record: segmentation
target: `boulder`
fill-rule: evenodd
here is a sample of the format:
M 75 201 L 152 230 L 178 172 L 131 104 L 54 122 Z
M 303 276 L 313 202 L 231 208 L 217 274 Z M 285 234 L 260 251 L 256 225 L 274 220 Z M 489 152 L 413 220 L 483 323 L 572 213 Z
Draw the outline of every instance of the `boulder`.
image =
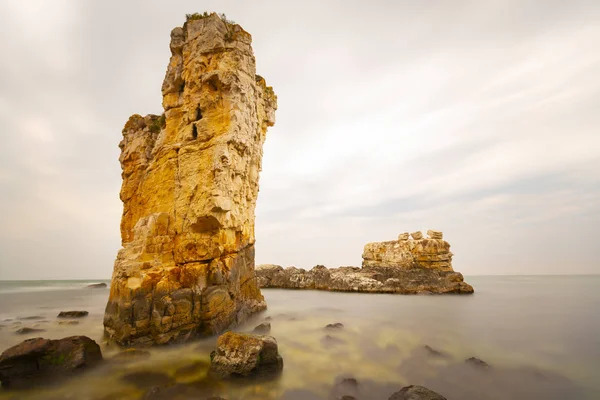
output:
M 410 234 L 412 238 L 412 239 L 417 240 L 421 240 L 423 237 L 422 232 L 420 231 L 415 231 Z
M 20 335 L 26 334 L 30 334 L 40 332 L 44 332 L 45 330 L 43 329 L 26 327 L 22 327 L 15 332 L 17 334 L 22 334 Z
M 87 285 L 87 288 L 107 288 L 107 284 L 105 283 L 97 283 L 93 284 Z
M 433 239 L 443 239 L 443 234 L 441 231 L 429 230 L 427 232 L 428 238 Z
M 410 233 L 407 232 L 399 234 L 398 239 L 398 241 L 405 241 L 409 240 L 409 234 Z
M 390 400 L 447 400 L 445 397 L 429 389 L 422 386 L 410 385 L 391 395 Z
M 0 380 L 3 388 L 27 388 L 36 383 L 48 383 L 94 366 L 103 360 L 100 348 L 96 342 L 86 336 L 73 336 L 57 340 L 52 340 L 40 338 L 29 339 L 4 351 L 0 357 Z
M 263 310 L 267 307 L 255 277 L 255 210 L 264 143 L 268 127 L 274 126 L 277 98 L 272 88 L 257 74 L 251 34 L 213 12 L 200 18 L 190 16 L 183 26 L 172 29 L 170 46 L 171 54 L 162 86 L 162 103 L 164 111 L 161 115 L 132 115 L 123 127 L 120 158 L 123 179 L 120 193 L 123 209 L 120 227 L 122 247 L 117 253 L 104 320 L 105 334 L 121 345 L 149 345 L 184 341 L 197 336 L 211 336 L 243 322 L 253 313 Z
M 211 353 L 211 363 L 209 373 L 214 377 L 219 378 L 252 377 L 269 377 L 277 374 L 283 369 L 283 360 L 278 352 L 278 348 L 276 339 L 270 336 L 246 334 L 230 332 L 227 332 L 218 338 L 216 350 Z
M 260 324 L 253 329 L 253 333 L 259 334 L 262 335 L 267 334 L 270 332 L 271 328 L 271 324 L 268 322 L 264 322 Z
M 58 314 L 57 318 L 80 318 L 88 316 L 89 312 L 87 311 L 62 311 Z

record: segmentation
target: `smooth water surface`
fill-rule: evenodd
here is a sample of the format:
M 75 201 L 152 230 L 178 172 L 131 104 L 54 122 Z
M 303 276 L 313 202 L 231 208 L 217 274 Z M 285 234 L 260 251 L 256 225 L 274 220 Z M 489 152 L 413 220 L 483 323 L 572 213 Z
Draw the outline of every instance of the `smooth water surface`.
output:
M 465 279 L 475 287 L 476 294 L 471 296 L 415 296 L 339 293 L 269 289 L 262 291 L 270 308 L 237 329 L 248 332 L 268 316 L 284 362 L 284 371 L 278 379 L 265 382 L 214 382 L 205 378 L 210 352 L 214 347 L 215 337 L 183 345 L 151 349 L 150 358 L 117 364 L 109 359 L 120 350 L 103 342 L 102 319 L 109 289 L 86 289 L 83 281 L 64 285 L 39 284 L 44 290 L 35 290 L 31 284 L 20 291 L 15 283 L 0 282 L 0 349 L 5 349 L 29 337 L 59 338 L 74 335 L 87 335 L 101 344 L 107 362 L 102 366 L 55 387 L 21 392 L 0 392 L 0 398 L 29 399 L 141 399 L 153 386 L 161 387 L 163 399 L 202 399 L 216 394 L 228 399 L 326 399 L 352 395 L 359 399 L 387 399 L 390 394 L 409 384 L 424 385 L 451 399 L 599 399 L 600 392 L 600 276 L 513 276 L 507 277 L 472 277 Z M 91 312 L 76 325 L 59 325 L 56 316 L 59 311 L 81 309 Z M 474 368 L 463 361 L 473 356 L 486 361 L 492 368 Z M 46 332 L 24 336 L 14 333 L 22 326 L 38 327 Z M 343 322 L 344 329 L 332 331 L 324 329 L 325 324 Z M 354 377 L 359 385 L 339 384 L 344 377 Z M 425 349 L 425 344 L 443 354 L 435 354 Z

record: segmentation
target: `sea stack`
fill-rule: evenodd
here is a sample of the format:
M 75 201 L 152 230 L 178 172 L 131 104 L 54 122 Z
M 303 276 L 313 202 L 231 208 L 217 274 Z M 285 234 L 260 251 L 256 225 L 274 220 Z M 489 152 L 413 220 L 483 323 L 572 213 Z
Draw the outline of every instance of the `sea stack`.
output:
M 255 279 L 254 260 L 254 218 L 263 145 L 268 127 L 274 125 L 277 100 L 272 88 L 256 72 L 250 34 L 218 14 L 188 15 L 185 25 L 172 30 L 170 44 L 171 56 L 162 88 L 164 113 L 160 115 L 131 115 L 123 130 L 120 159 L 123 180 L 120 196 L 124 206 L 121 224 L 122 247 L 117 254 L 104 321 L 106 335 L 121 345 L 151 345 L 185 340 L 192 337 L 215 334 L 242 321 L 250 314 L 267 308 Z

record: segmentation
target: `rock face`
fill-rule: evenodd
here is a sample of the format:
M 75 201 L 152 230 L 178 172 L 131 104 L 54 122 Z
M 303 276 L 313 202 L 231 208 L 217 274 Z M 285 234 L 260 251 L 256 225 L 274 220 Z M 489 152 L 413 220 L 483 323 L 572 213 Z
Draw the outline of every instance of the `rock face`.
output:
M 255 279 L 254 264 L 254 213 L 258 192 L 258 180 L 267 128 L 275 123 L 276 95 L 256 73 L 250 34 L 213 13 L 209 16 L 192 15 L 182 27 L 171 31 L 171 57 L 162 87 L 164 115 L 132 116 L 124 126 L 120 157 L 123 181 L 120 196 L 124 204 L 121 226 L 122 247 L 116 259 L 104 321 L 106 333 L 120 344 L 159 344 L 186 339 L 192 336 L 215 334 L 243 320 L 251 313 L 265 309 L 266 305 Z
M 102 361 L 102 356 L 99 345 L 90 338 L 83 336 L 75 336 L 56 340 L 50 340 L 41 338 L 29 339 L 4 351 L 0 357 L 0 379 L 3 388 L 28 388 L 34 383 L 50 381 L 64 377 L 69 374 L 81 371 Z
M 261 335 L 243 334 L 231 332 L 227 332 L 219 337 L 217 341 L 217 349 L 211 355 L 210 375 L 221 378 L 268 376 L 277 374 L 283 369 L 283 361 L 278 352 L 277 342 L 274 337 Z
M 344 267 L 329 269 L 323 266 L 316 266 L 309 271 L 292 267 L 284 268 L 276 265 L 259 265 L 256 269 L 259 286 L 267 288 L 311 289 L 337 291 L 412 294 L 425 293 L 446 293 L 469 294 L 474 292 L 473 288 L 463 281 L 463 275 L 454 271 L 451 264 L 452 256 L 449 243 L 441 239 L 422 238 L 422 232 L 415 232 L 410 235 L 413 239 L 409 239 L 407 234 L 399 234 L 399 240 L 386 242 L 369 243 L 364 247 L 362 268 L 354 267 Z M 441 236 L 442 232 L 430 231 L 429 236 Z M 418 241 L 415 237 L 421 237 Z

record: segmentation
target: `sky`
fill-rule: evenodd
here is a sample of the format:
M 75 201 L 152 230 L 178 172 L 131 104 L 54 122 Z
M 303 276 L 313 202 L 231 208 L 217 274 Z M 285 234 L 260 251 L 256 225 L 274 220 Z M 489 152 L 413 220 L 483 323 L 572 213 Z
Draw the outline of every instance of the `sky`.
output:
M 437 1 L 159 1 L 5 0 L 0 3 L 0 190 L 0 279 L 109 279 L 120 243 L 119 223 L 121 218 L 119 147 L 122 129 L 130 114 L 161 114 L 161 86 L 168 62 L 170 30 L 183 24 L 186 12 L 221 11 L 252 34 L 258 72 L 278 94 L 277 123 L 267 132 L 256 215 L 257 262 L 299 267 L 360 265 L 362 250 L 367 242 L 393 240 L 404 231 L 440 229 L 451 246 L 454 269 L 468 275 L 537 274 L 600 274 L 597 251 L 600 205 L 600 1 L 511 0 Z

